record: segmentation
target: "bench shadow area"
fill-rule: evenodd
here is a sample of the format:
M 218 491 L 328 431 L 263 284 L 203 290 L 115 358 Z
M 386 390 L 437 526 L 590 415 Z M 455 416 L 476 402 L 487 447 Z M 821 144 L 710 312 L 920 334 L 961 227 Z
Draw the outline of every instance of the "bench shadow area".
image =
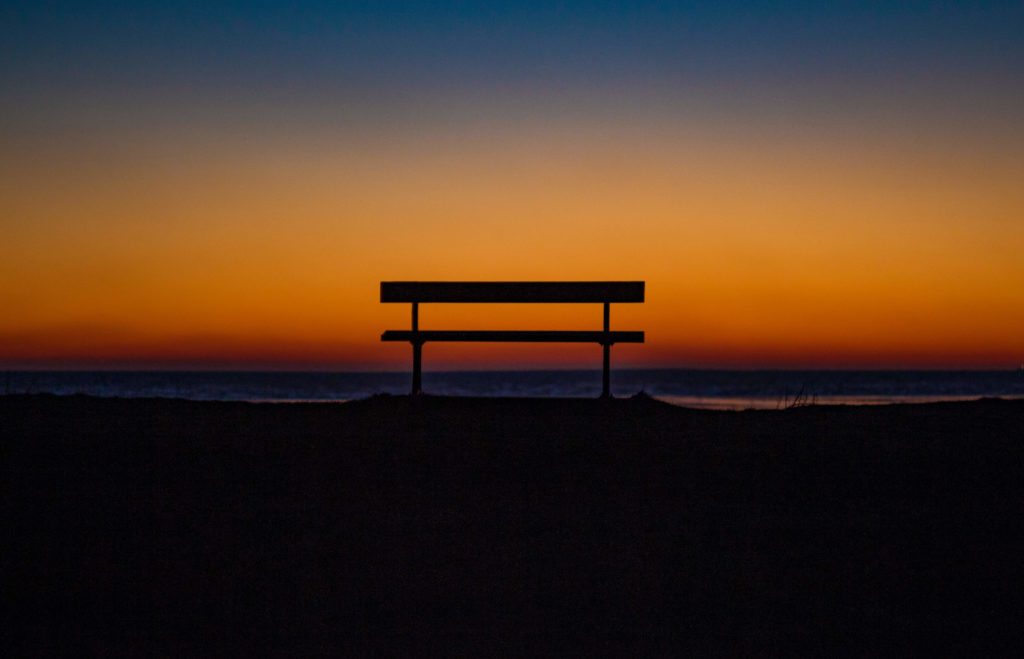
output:
M 3 458 L 5 645 L 17 654 L 456 654 L 473 655 L 600 652 L 784 654 L 793 649 L 846 654 L 911 653 L 938 641 L 947 652 L 1010 651 L 1019 621 L 1024 490 L 1024 400 L 851 408 L 819 407 L 741 413 L 686 410 L 652 400 L 476 399 L 383 396 L 345 404 L 253 404 L 41 396 L 0 396 L 0 448 Z

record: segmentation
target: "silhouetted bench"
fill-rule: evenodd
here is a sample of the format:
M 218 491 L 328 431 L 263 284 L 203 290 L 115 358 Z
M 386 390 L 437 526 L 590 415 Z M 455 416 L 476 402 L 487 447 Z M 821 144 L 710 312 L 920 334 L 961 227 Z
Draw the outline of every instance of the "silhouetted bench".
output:
M 643 303 L 645 282 L 381 282 L 380 297 L 382 303 L 412 303 L 412 330 L 386 330 L 381 337 L 382 341 L 408 341 L 413 347 L 413 367 L 412 394 L 422 393 L 421 376 L 422 345 L 427 342 L 542 342 L 595 343 L 603 346 L 603 372 L 602 397 L 610 397 L 610 347 L 616 343 L 644 343 L 644 331 L 610 331 L 610 303 Z M 603 331 L 468 330 L 419 330 L 418 314 L 419 303 L 602 303 L 604 310 Z

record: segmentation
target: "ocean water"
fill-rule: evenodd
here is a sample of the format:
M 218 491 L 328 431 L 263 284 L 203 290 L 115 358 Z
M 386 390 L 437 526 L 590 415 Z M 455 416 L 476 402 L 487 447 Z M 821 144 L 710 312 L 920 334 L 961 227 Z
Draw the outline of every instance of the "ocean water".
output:
M 723 409 L 778 408 L 796 404 L 875 404 L 975 399 L 982 397 L 1024 398 L 1024 371 L 820 371 L 766 370 L 744 371 L 674 369 L 648 370 L 623 370 L 612 371 L 612 394 L 621 398 L 642 392 L 672 403 L 694 407 Z M 161 397 L 214 400 L 297 402 L 302 401 L 347 401 L 382 393 L 407 394 L 411 379 L 409 372 L 211 372 L 155 371 L 14 371 L 0 373 L 0 393 L 44 393 L 128 397 Z M 423 389 L 431 394 L 469 396 L 596 397 L 600 391 L 601 371 L 534 371 L 424 372 Z

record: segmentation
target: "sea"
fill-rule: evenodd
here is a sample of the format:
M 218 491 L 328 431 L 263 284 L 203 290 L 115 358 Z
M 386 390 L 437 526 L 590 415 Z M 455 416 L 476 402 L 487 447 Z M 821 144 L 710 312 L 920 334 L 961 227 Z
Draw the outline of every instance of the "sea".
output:
M 641 393 L 681 406 L 714 409 L 777 409 L 805 405 L 857 405 L 969 400 L 987 397 L 1024 398 L 1024 369 L 1003 371 L 839 370 L 717 370 L 671 369 L 642 370 L 620 369 L 612 372 L 612 395 L 625 398 Z M 262 402 L 344 402 L 382 394 L 405 394 L 410 388 L 409 372 L 307 372 L 285 371 L 263 372 L 155 371 L 0 371 L 0 393 L 48 393 L 62 395 L 82 394 L 107 397 L 149 397 Z M 460 396 L 562 397 L 596 397 L 600 394 L 601 372 L 594 370 L 538 370 L 530 371 L 484 371 L 424 372 L 423 387 L 428 394 Z

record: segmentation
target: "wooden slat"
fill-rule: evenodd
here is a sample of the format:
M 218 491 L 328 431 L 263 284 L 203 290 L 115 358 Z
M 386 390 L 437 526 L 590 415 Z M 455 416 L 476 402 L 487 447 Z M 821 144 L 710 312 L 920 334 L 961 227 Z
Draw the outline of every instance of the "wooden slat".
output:
M 607 344 L 618 343 L 644 343 L 644 331 L 534 331 L 528 330 L 518 331 L 466 330 L 427 330 L 415 332 L 410 330 L 387 330 L 381 336 L 382 341 L 458 342 L 558 342 Z
M 381 303 L 392 302 L 502 303 L 577 303 L 610 302 L 621 303 L 644 302 L 644 281 L 529 282 L 423 282 L 398 281 L 380 283 L 380 299 Z

